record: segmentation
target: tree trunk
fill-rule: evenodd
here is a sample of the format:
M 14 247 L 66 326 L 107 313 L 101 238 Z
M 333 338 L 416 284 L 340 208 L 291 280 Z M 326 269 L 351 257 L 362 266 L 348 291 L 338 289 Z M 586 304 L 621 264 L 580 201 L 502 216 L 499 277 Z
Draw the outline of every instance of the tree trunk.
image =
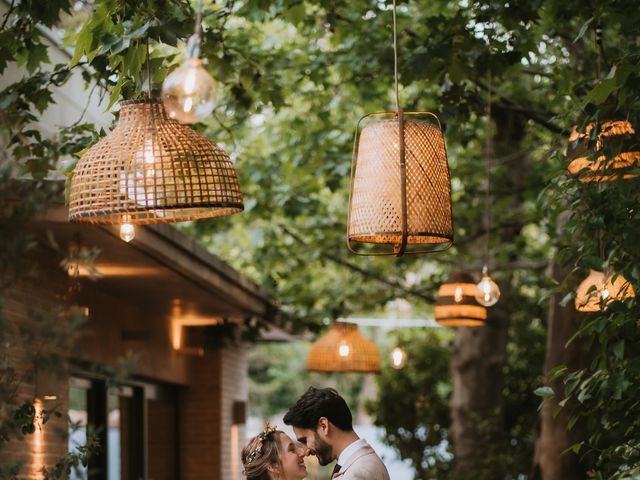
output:
M 452 434 L 455 458 L 453 478 L 460 479 L 472 477 L 476 480 L 493 480 L 504 478 L 506 426 L 503 396 L 504 375 L 503 370 L 506 359 L 506 350 L 510 312 L 511 278 L 510 274 L 499 283 L 502 294 L 498 304 L 487 309 L 488 317 L 487 325 L 479 328 L 461 328 L 456 333 L 455 349 L 451 361 L 453 392 L 451 400 Z M 495 151 L 489 153 L 497 158 L 519 151 L 525 130 L 522 120 L 512 112 L 495 108 L 492 117 L 496 126 L 494 139 Z M 502 212 L 511 215 L 521 210 L 523 185 L 529 168 L 526 153 L 518 159 L 518 168 L 509 168 L 499 181 L 500 186 L 511 198 L 509 211 Z M 499 245 L 513 245 L 520 233 L 520 225 L 500 230 Z M 518 257 L 517 249 L 507 249 L 510 253 L 501 261 L 515 261 Z M 494 174 L 492 184 L 499 184 Z M 490 231 L 490 225 L 485 224 L 485 231 Z
M 451 399 L 452 435 L 455 452 L 454 478 L 459 479 L 472 477 L 477 480 L 495 480 L 500 477 L 500 452 L 504 439 L 504 411 L 502 398 L 503 384 L 503 367 L 506 359 L 507 317 L 504 306 L 508 300 L 508 289 L 503 294 L 498 304 L 488 311 L 490 317 L 486 326 L 479 328 L 460 328 L 456 333 L 455 349 L 452 359 L 453 394 Z
M 571 407 L 570 403 L 558 412 L 558 403 L 565 399 L 562 378 L 546 383 L 555 391 L 555 397 L 545 399 L 540 415 L 540 429 L 535 448 L 532 480 L 583 480 L 587 474 L 580 464 L 578 456 L 571 452 L 562 453 L 582 438 L 580 430 L 576 427 L 572 430 L 567 430 L 567 424 Z M 544 374 L 547 379 L 555 366 L 563 365 L 574 370 L 582 367 L 584 360 L 583 350 L 578 340 L 573 340 L 568 346 L 567 343 L 577 332 L 579 324 L 573 301 L 564 307 L 560 306 L 561 295 L 555 294 L 550 299 L 548 315 L 546 351 Z M 550 268 L 551 277 L 561 282 L 568 272 L 559 268 L 555 263 Z

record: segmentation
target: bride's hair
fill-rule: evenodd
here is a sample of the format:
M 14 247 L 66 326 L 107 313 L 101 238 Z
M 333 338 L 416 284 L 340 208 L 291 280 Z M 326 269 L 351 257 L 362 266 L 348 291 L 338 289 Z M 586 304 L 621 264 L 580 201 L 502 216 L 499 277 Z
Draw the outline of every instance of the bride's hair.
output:
M 281 466 L 281 450 L 280 437 L 283 432 L 278 431 L 267 423 L 264 429 L 261 433 L 250 439 L 243 449 L 242 454 L 243 472 L 248 480 L 269 480 L 269 475 L 268 466 L 277 465 Z

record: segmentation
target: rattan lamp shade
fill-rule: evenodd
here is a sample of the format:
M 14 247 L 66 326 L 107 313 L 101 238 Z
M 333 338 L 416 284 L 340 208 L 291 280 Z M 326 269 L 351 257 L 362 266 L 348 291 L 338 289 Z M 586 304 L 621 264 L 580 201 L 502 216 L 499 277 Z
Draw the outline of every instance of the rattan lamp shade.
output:
M 435 308 L 435 320 L 440 324 L 444 326 L 459 327 L 476 327 L 485 325 L 487 318 L 487 309 L 483 306 L 479 305 L 475 299 L 476 289 L 476 284 L 471 276 L 467 274 L 459 273 L 450 276 L 445 283 L 441 285 L 439 290 Z
M 450 176 L 444 138 L 435 114 L 426 113 L 404 113 L 391 118 L 374 120 L 363 128 L 360 134 L 356 133 L 352 171 L 352 181 L 349 205 L 348 230 L 348 246 L 353 253 L 361 253 L 353 248 L 352 243 L 366 243 L 390 246 L 371 254 L 401 255 L 405 253 L 420 253 L 443 250 L 449 247 L 453 240 L 453 232 Z M 424 115 L 435 120 L 407 118 L 415 115 Z M 400 138 L 400 124 L 404 135 Z
M 633 178 L 638 175 L 628 170 L 640 166 L 640 140 L 635 136 L 636 132 L 630 121 L 624 120 L 620 121 L 610 121 L 601 123 L 595 151 L 589 149 L 589 139 L 595 123 L 588 124 L 584 133 L 579 133 L 575 126 L 569 139 L 568 157 L 571 161 L 568 167 L 568 172 L 583 182 L 602 182 Z
M 367 373 L 380 371 L 380 355 L 377 346 L 362 335 L 355 324 L 344 322 L 335 322 L 327 333 L 316 341 L 311 347 L 308 355 L 306 367 L 308 371 L 325 372 L 356 372 Z
M 155 99 L 122 102 L 119 121 L 113 131 L 88 150 L 78 162 L 71 181 L 69 219 L 74 222 L 106 224 L 119 224 L 126 220 L 134 224 L 174 222 L 229 215 L 243 210 L 242 196 L 236 171 L 228 155 L 217 145 L 206 137 L 168 117 L 161 102 Z
M 623 301 L 629 298 L 635 297 L 635 292 L 631 284 L 621 275 L 612 273 L 608 274 L 599 271 L 591 270 L 589 276 L 581 282 L 576 291 L 575 306 L 577 311 L 586 312 L 597 312 L 603 310 L 601 301 L 605 301 L 604 310 L 606 310 L 610 301 Z

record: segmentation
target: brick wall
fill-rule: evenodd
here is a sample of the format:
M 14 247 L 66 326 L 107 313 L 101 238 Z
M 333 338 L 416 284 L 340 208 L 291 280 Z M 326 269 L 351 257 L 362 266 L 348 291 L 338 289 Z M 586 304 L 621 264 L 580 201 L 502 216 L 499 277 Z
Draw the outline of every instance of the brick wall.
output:
M 248 366 L 245 347 L 234 347 L 206 353 L 204 357 L 194 359 L 190 371 L 191 385 L 181 390 L 179 419 L 180 429 L 180 471 L 182 480 L 241 480 L 241 468 L 239 453 L 242 447 L 239 439 L 244 439 L 244 425 L 232 429 L 233 402 L 237 400 L 247 401 L 248 393 L 247 370 Z
M 232 414 L 234 401 L 241 401 L 248 402 L 248 359 L 245 346 L 222 350 L 222 386 L 221 399 L 222 415 L 220 425 L 222 438 L 226 440 L 222 444 L 222 480 L 240 480 L 242 468 L 240 454 L 243 446 L 242 441 L 245 437 L 244 425 L 239 425 L 232 429 Z
M 8 340 L 2 347 L 10 365 L 15 368 L 17 377 L 20 382 L 17 392 L 17 402 L 34 402 L 36 387 L 33 364 L 29 357 L 43 345 L 39 342 L 28 341 L 22 331 L 27 335 L 39 328 L 35 317 L 42 312 L 50 312 L 60 305 L 66 284 L 66 275 L 53 269 L 46 270 L 46 275 L 51 277 L 56 288 L 33 277 L 22 282 L 5 291 L 2 313 L 7 322 L 5 326 Z M 39 425 L 34 434 L 30 435 L 19 434 L 11 439 L 0 452 L 0 463 L 5 464 L 19 462 L 23 465 L 17 478 L 26 479 L 43 478 L 39 473 L 44 466 L 51 467 L 67 453 L 67 434 L 68 426 L 65 418 L 58 418 L 53 415 L 46 425 Z M 65 415 L 68 408 L 68 388 L 67 379 L 41 373 L 37 377 L 41 395 L 45 393 L 55 393 L 58 397 L 56 401 L 36 401 L 36 410 L 41 412 L 42 408 L 50 409 L 55 408 Z M 40 275 L 45 275 L 41 269 Z
M 178 418 L 179 424 L 180 476 L 182 480 L 219 480 L 221 457 L 221 439 L 219 431 L 220 419 L 220 384 L 221 380 L 220 363 L 221 351 L 206 352 L 203 357 L 193 358 L 190 367 L 191 384 L 181 390 L 179 398 L 179 411 Z

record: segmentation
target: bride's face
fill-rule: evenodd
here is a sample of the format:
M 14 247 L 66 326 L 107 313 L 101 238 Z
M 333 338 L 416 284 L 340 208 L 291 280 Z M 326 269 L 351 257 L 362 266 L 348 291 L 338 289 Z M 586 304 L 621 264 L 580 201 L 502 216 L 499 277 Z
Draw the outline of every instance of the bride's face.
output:
M 304 457 L 306 453 L 306 449 L 298 443 L 293 441 L 287 434 L 281 434 L 280 437 L 282 456 L 283 478 L 287 480 L 301 480 L 306 477 L 307 473 L 306 467 L 304 463 Z

